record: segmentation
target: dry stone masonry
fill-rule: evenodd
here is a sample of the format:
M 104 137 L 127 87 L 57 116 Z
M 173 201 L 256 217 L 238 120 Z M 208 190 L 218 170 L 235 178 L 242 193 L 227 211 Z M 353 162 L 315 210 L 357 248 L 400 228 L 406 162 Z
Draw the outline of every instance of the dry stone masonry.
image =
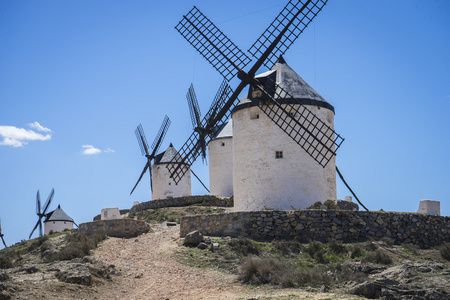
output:
M 135 237 L 141 234 L 147 233 L 150 229 L 149 224 L 143 221 L 130 219 L 117 219 L 113 220 L 103 220 L 91 222 L 83 223 L 79 225 L 78 233 L 89 235 L 101 232 L 107 235 L 112 237 L 127 238 Z
M 150 209 L 154 209 L 166 207 L 180 207 L 192 205 L 196 204 L 200 204 L 204 206 L 233 207 L 233 198 L 227 197 L 221 197 L 209 195 L 204 195 L 200 196 L 194 196 L 171 198 L 159 200 L 154 200 L 140 203 L 135 205 L 131 208 L 129 213 L 131 214 L 136 212 L 143 211 Z
M 274 210 L 272 211 L 242 212 L 213 215 L 189 216 L 181 218 L 180 234 L 182 238 L 191 231 L 197 230 L 207 236 L 214 236 L 249 237 L 259 240 L 288 239 L 298 238 L 305 242 L 313 240 L 325 241 L 334 240 L 345 242 L 358 242 L 372 239 L 377 240 L 386 237 L 390 238 L 397 243 L 413 243 L 423 248 L 427 248 L 445 243 L 450 241 L 450 217 L 410 213 L 382 212 L 325 210 L 294 210 L 288 211 Z

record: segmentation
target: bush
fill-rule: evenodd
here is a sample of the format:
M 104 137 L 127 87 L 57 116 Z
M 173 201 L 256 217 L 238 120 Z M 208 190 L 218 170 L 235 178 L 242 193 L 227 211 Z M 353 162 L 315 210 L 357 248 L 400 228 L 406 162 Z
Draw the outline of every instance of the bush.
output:
M 352 259 L 359 258 L 363 256 L 365 251 L 364 252 L 363 246 L 359 245 L 360 244 L 356 244 L 351 246 L 351 252 L 350 256 Z
M 70 234 L 66 235 L 67 245 L 60 250 L 59 252 L 48 255 L 45 259 L 46 262 L 49 262 L 59 260 L 71 260 L 75 258 L 82 258 L 85 256 L 90 254 L 90 250 L 96 248 L 99 242 L 105 238 L 104 234 L 100 233 L 92 235 L 87 235 L 76 233 L 78 234 Z
M 245 283 L 255 284 L 257 285 L 270 283 L 274 280 L 278 273 L 283 272 L 284 268 L 280 261 L 273 259 L 263 259 L 256 257 L 250 257 L 245 261 L 241 267 L 241 271 L 239 276 L 239 280 Z
M 443 258 L 450 261 L 450 243 L 448 243 L 444 244 L 444 245 L 440 247 L 440 253 Z
M 272 242 L 272 244 L 273 248 L 279 251 L 281 251 L 282 255 L 285 256 L 297 255 L 303 250 L 303 246 L 297 241 L 287 240 L 279 240 Z
M 362 261 L 364 262 L 368 262 L 377 264 L 388 265 L 393 263 L 392 258 L 387 254 L 379 249 L 377 250 L 369 253 L 364 257 Z
M 228 244 L 232 251 L 236 253 L 238 256 L 259 255 L 261 252 L 261 246 L 256 242 L 250 239 L 246 238 L 237 238 L 229 241 Z
M 334 240 L 333 240 L 329 242 L 328 245 L 330 251 L 338 255 L 341 254 L 347 254 L 348 252 L 348 250 L 346 246 L 341 243 L 338 242 Z
M 293 266 L 279 260 L 271 258 L 267 258 L 251 257 L 245 261 L 241 267 L 241 271 L 239 276 L 239 280 L 245 283 L 256 284 L 254 285 L 268 284 L 277 285 L 284 288 L 328 285 L 332 283 L 330 276 L 316 268 L 306 269 L 297 269 Z
M 12 260 L 9 256 L 2 254 L 0 254 L 0 269 L 7 269 L 13 267 Z

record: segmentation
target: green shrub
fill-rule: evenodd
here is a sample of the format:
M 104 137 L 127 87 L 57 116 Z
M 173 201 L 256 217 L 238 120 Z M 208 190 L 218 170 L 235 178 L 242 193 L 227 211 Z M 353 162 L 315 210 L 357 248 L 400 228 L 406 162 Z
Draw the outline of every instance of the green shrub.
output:
M 229 241 L 228 244 L 231 250 L 239 256 L 258 255 L 261 253 L 261 246 L 256 242 L 250 239 L 246 238 L 237 238 Z
M 71 260 L 75 258 L 81 258 L 85 256 L 90 254 L 90 250 L 96 248 L 99 242 L 105 238 L 105 235 L 101 233 L 90 235 L 78 234 L 67 234 L 66 237 L 67 245 L 61 249 L 58 253 L 49 254 L 46 258 L 45 256 L 45 261 L 48 262 L 59 260 Z
M 333 282 L 329 275 L 316 268 L 297 269 L 292 265 L 278 259 L 268 258 L 251 257 L 245 261 L 241 267 L 241 271 L 239 275 L 239 280 L 245 283 L 255 284 L 253 285 L 269 284 L 276 285 L 285 288 L 311 286 L 329 285 Z
M 362 245 L 359 244 L 355 244 L 351 246 L 351 252 L 350 256 L 352 259 L 359 258 L 363 256 L 365 251 L 364 250 Z
M 0 254 L 0 269 L 7 269 L 12 267 L 13 265 L 11 257 L 8 256 L 4 254 Z
M 450 261 L 450 243 L 448 243 L 444 244 L 444 245 L 440 247 L 440 253 L 443 258 Z
M 303 246 L 297 241 L 293 240 L 279 240 L 272 242 L 272 247 L 277 250 L 281 252 L 283 256 L 288 256 L 297 255 L 303 250 Z
M 347 254 L 348 252 L 348 250 L 346 246 L 341 243 L 338 242 L 334 240 L 333 240 L 329 242 L 328 245 L 330 251 L 338 255 L 343 254 Z
M 377 264 L 388 265 L 393 263 L 392 259 L 389 255 L 382 251 L 382 250 L 379 249 L 375 251 L 369 253 L 361 260 L 364 262 L 368 262 Z

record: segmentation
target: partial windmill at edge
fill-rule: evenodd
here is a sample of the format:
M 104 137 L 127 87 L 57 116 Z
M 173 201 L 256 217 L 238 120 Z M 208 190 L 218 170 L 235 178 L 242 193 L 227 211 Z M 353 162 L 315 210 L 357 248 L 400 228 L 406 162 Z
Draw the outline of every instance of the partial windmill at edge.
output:
M 41 205 L 39 189 L 37 192 L 36 199 L 36 213 L 38 216 L 38 220 L 35 226 L 29 236 L 29 240 L 38 226 L 39 228 L 39 235 L 41 238 L 43 234 L 42 231 L 42 218 L 46 216 L 47 209 L 49 208 L 52 199 L 54 195 L 54 188 L 52 188 L 52 190 L 44 205 L 43 204 L 43 208 L 41 211 Z
M 164 138 L 171 123 L 171 121 L 166 114 L 159 131 L 156 136 L 151 147 L 151 154 L 149 148 L 142 125 L 140 123 L 135 132 L 141 151 L 142 155 L 146 157 L 147 161 L 143 170 L 137 182 L 130 193 L 130 196 L 134 191 L 138 184 L 147 170 L 148 168 L 150 175 L 150 184 L 151 190 L 153 189 L 152 184 L 152 173 L 151 169 L 152 161 L 155 157 L 157 152 L 159 149 Z
M 205 117 L 203 121 L 203 128 L 211 128 L 222 122 L 236 104 L 239 95 L 247 85 L 251 85 L 249 93 L 258 101 L 258 106 L 269 118 L 324 168 L 334 155 L 344 139 L 303 105 L 296 106 L 289 104 L 282 106 L 276 99 L 293 97 L 288 93 L 271 78 L 266 76 L 263 81 L 255 77 L 256 73 L 263 64 L 270 69 L 277 59 L 282 56 L 325 5 L 328 0 L 309 0 L 304 2 L 291 0 L 272 23 L 253 45 L 249 51 L 257 60 L 247 73 L 242 69 L 252 60 L 230 40 L 205 16 L 195 7 L 179 22 L 176 28 L 184 38 L 200 52 L 226 80 L 230 80 L 237 75 L 241 81 L 237 88 L 218 106 L 214 108 L 215 113 L 212 118 Z M 184 162 L 193 163 L 199 154 L 197 145 L 199 141 L 198 133 L 194 131 L 180 150 Z M 174 164 L 167 166 L 176 184 L 186 171 Z M 206 144 L 211 137 L 205 136 Z
M 0 236 L 5 247 L 5 248 L 7 247 L 6 243 L 4 239 L 4 234 L 2 232 L 1 221 L 1 217 L 0 220 Z

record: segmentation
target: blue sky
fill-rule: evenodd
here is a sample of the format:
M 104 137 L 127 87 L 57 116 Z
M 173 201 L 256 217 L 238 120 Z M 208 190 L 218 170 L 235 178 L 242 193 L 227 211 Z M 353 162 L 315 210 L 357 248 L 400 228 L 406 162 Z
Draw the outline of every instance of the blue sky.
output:
M 39 188 L 43 202 L 54 186 L 55 195 L 49 210 L 54 210 L 58 204 L 78 223 L 90 221 L 105 207 L 131 208 L 133 201 L 150 201 L 148 173 L 130 198 L 129 194 L 145 164 L 134 134 L 137 124 L 142 123 L 148 140 L 152 142 L 166 113 L 172 122 L 160 151 L 166 149 L 171 141 L 179 149 L 192 131 L 185 95 L 190 84 L 194 84 L 201 109 L 205 115 L 222 78 L 173 28 L 194 4 L 221 29 L 237 46 L 246 51 L 282 9 L 287 1 L 258 0 L 238 1 L 118 1 L 114 0 L 42 1 L 0 0 L 0 215 L 7 244 L 12 244 L 28 237 L 36 221 L 35 198 Z M 442 215 L 450 215 L 449 111 L 450 105 L 450 1 L 382 1 L 330 0 L 323 10 L 287 52 L 285 58 L 289 65 L 336 108 L 335 129 L 346 139 L 337 154 L 337 165 L 362 202 L 371 210 L 416 212 L 421 199 L 440 200 Z M 194 171 L 207 183 L 209 170 L 199 159 L 193 166 Z M 206 194 L 204 188 L 193 179 L 192 194 Z M 338 179 L 338 199 L 350 194 Z

